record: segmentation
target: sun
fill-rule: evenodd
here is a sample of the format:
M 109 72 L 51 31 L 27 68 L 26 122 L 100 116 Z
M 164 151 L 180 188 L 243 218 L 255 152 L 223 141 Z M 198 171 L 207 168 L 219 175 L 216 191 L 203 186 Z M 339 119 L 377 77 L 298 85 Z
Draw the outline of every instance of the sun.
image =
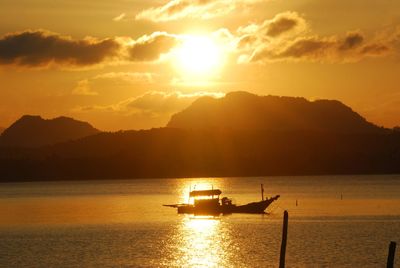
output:
M 222 56 L 223 52 L 220 46 L 211 38 L 207 36 L 193 35 L 188 35 L 183 37 L 181 45 L 177 48 L 176 53 L 176 64 L 180 72 L 187 76 L 200 77 L 207 77 L 215 75 L 217 71 L 218 71 L 222 64 Z

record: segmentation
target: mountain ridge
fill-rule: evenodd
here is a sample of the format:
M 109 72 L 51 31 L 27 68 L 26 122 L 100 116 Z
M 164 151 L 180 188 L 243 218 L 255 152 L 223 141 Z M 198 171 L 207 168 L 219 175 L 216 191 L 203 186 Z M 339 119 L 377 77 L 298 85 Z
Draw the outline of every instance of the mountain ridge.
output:
M 51 119 L 44 119 L 40 116 L 36 115 L 24 115 L 5 130 L 3 132 L 0 136 L 0 146 L 17 147 L 39 147 L 81 138 L 87 136 L 99 133 L 99 131 L 86 122 L 76 120 L 68 117 L 62 116 Z
M 233 96 L 234 100 L 220 105 L 224 99 L 201 98 L 182 112 L 184 119 L 179 124 L 171 123 L 167 127 L 144 130 L 133 130 L 113 132 L 96 132 L 96 134 L 38 147 L 23 148 L 3 147 L 0 151 L 0 182 L 10 181 L 69 180 L 132 178 L 201 177 L 295 175 L 372 174 L 400 173 L 400 131 L 381 128 L 370 123 L 341 102 L 324 100 L 310 102 L 303 98 L 281 97 L 269 96 L 265 98 L 251 94 L 235 93 L 227 96 L 228 100 Z M 293 105 L 298 108 L 283 112 L 282 108 Z M 212 118 L 228 119 L 225 125 Z M 270 103 L 268 109 L 262 110 L 265 100 Z M 278 117 L 275 121 L 270 118 L 262 120 L 265 115 Z M 237 120 L 241 126 L 236 128 L 232 127 Z M 307 119 L 300 123 L 295 123 L 303 117 Z M 350 131 L 344 131 L 349 123 L 351 127 Z M 288 122 L 281 122 L 281 118 L 288 118 Z M 329 122 L 331 117 L 338 122 Z M 33 118 L 40 121 L 44 119 Z
M 354 133 L 359 132 L 381 132 L 381 128 L 369 122 L 349 107 L 336 100 L 317 100 L 312 102 L 300 97 L 272 96 L 259 96 L 246 92 L 240 91 L 238 92 L 230 92 L 224 98 L 216 99 L 208 97 L 199 98 L 184 110 L 173 115 L 167 125 L 169 127 L 192 129 L 213 128 L 244 129 L 261 129 L 283 131 L 320 131 Z

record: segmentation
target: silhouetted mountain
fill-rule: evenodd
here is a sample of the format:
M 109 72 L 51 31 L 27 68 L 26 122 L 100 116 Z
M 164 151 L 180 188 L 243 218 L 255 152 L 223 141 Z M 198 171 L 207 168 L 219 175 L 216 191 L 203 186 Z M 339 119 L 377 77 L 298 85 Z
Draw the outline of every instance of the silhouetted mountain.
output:
M 99 131 L 91 126 L 90 124 L 65 117 L 60 117 L 50 120 L 46 120 L 38 116 L 24 115 L 3 132 L 0 137 L 0 145 L 10 147 L 38 147 L 81 138 L 98 133 Z
M 2 181 L 88 179 L 144 178 L 165 177 L 251 176 L 280 175 L 358 174 L 400 173 L 400 133 L 395 132 L 363 134 L 340 134 L 313 132 L 234 131 L 208 130 L 188 130 L 168 128 L 148 130 L 111 133 L 102 133 L 77 140 L 37 149 L 15 149 L 7 148 L 0 150 L 0 177 Z
M 173 118 L 169 125 L 180 126 L 138 131 L 122 131 L 114 133 L 101 133 L 80 139 L 37 148 L 1 148 L 0 153 L 0 181 L 80 179 L 180 177 L 234 176 L 297 175 L 350 174 L 400 173 L 400 131 L 379 128 L 367 122 L 349 108 L 336 101 L 323 101 L 309 102 L 300 98 L 260 97 L 244 93 L 232 93 L 223 99 L 217 100 L 202 98 L 187 109 Z M 257 101 L 275 103 L 268 108 L 263 108 L 263 104 L 253 104 Z M 314 116 L 311 111 L 321 114 Z M 334 122 L 322 122 L 329 119 Z M 238 125 L 233 124 L 238 119 Z
M 0 136 L 2 133 L 5 129 L 6 128 L 0 127 Z
M 197 100 L 190 106 L 183 111 L 173 115 L 167 126 L 171 127 L 189 129 L 208 129 L 225 128 L 235 130 L 248 130 L 295 131 L 314 131 L 329 132 L 352 133 L 380 132 L 382 129 L 367 121 L 362 117 L 350 108 L 338 101 L 332 100 L 319 100 L 311 102 L 303 98 L 268 96 L 259 96 L 245 92 L 233 92 L 227 94 L 224 98 L 218 99 L 207 97 L 203 97 Z

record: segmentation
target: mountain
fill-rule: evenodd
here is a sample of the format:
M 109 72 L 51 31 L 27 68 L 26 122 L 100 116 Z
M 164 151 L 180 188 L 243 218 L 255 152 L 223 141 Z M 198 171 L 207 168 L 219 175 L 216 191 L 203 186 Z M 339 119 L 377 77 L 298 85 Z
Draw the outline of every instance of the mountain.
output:
M 3 147 L 0 151 L 0 181 L 106 179 L 129 178 L 196 177 L 296 175 L 349 174 L 367 174 L 400 173 L 400 131 L 380 128 L 368 122 L 348 107 L 337 101 L 320 101 L 310 102 L 301 98 L 277 97 L 261 97 L 241 92 L 228 94 L 224 99 L 201 98 L 185 110 L 173 116 L 167 127 L 140 131 L 121 131 L 113 133 L 102 132 L 98 134 L 45 146 L 39 148 Z
M 400 132 L 359 134 L 330 133 L 310 132 L 299 133 L 265 131 L 197 130 L 189 130 L 169 128 L 147 130 L 110 133 L 102 133 L 77 140 L 34 149 L 14 148 L 5 148 L 0 151 L 0 181 L 81 180 L 100 179 L 138 178 L 198 177 L 253 176 L 297 175 L 400 173 Z
M 0 136 L 2 133 L 5 129 L 6 128 L 0 127 Z
M 8 147 L 38 147 L 77 139 L 99 133 L 97 129 L 93 128 L 89 123 L 79 121 L 66 117 L 60 117 L 48 120 L 42 118 L 39 116 L 25 115 L 15 122 L 8 128 L 4 130 L 0 137 L 0 145 Z
M 303 98 L 270 96 L 259 96 L 245 92 L 232 92 L 227 94 L 224 98 L 218 99 L 207 97 L 202 97 L 197 100 L 189 107 L 173 116 L 167 125 L 169 127 L 188 129 L 217 129 L 217 128 L 237 130 L 250 130 L 291 131 L 312 131 L 346 133 L 370 133 L 383 131 L 382 129 L 367 121 L 349 107 L 338 101 L 332 100 L 319 100 L 311 102 Z

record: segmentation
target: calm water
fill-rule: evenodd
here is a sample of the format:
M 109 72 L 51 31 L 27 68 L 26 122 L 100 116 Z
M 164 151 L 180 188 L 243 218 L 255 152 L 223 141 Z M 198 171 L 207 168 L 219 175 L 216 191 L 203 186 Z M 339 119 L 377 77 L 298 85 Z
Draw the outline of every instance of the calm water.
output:
M 385 267 L 388 245 L 391 239 L 400 243 L 400 175 L 383 176 L 341 176 L 193 179 L 170 179 L 44 183 L 0 184 L 0 267 L 278 267 L 283 209 L 289 210 L 289 230 L 287 252 L 287 267 Z M 228 196 L 240 203 L 260 200 L 259 186 L 263 182 L 267 195 L 281 194 L 281 199 L 269 208 L 270 215 L 232 215 L 213 218 L 199 218 L 177 214 L 175 210 L 160 205 L 186 201 L 189 187 L 199 189 L 212 187 L 219 188 Z M 395 261 L 400 265 L 399 244 Z

